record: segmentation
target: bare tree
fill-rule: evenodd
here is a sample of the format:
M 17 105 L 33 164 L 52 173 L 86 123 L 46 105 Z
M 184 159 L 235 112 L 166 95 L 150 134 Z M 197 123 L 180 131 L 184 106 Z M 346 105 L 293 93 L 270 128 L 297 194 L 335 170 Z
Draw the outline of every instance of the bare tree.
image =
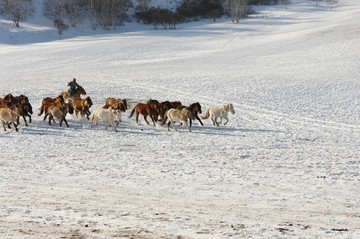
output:
M 0 8 L 2 15 L 8 16 L 13 22 L 16 27 L 20 27 L 20 21 L 25 21 L 28 17 L 32 17 L 35 11 L 35 8 L 32 0 L 0 0 Z
M 61 36 L 64 30 L 68 29 L 68 27 L 65 23 L 66 11 L 66 1 L 68 0 L 44 0 L 44 15 L 48 18 L 52 20 L 54 25 L 58 30 L 59 37 Z
M 331 10 L 333 10 L 334 5 L 338 3 L 340 1 L 338 0 L 327 0 L 327 1 L 330 6 Z
M 228 4 L 230 13 L 230 17 L 231 17 L 233 22 L 239 23 L 241 16 L 242 18 L 245 14 L 247 9 L 247 7 L 249 0 L 228 0 Z
M 290 0 L 281 0 L 281 2 L 285 5 L 285 9 L 287 9 L 287 7 L 290 2 Z

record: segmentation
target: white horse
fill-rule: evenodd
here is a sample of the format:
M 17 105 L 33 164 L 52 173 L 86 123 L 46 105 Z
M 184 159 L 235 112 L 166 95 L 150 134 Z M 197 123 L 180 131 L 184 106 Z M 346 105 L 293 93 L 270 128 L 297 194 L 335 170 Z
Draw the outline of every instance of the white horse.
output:
M 90 123 L 94 126 L 96 126 L 100 120 L 105 122 L 105 129 L 107 130 L 109 126 L 112 126 L 115 132 L 117 132 L 116 125 L 118 125 L 121 120 L 120 112 L 119 109 L 116 109 L 112 107 L 105 109 L 102 106 L 91 113 L 90 118 Z
M 216 106 L 212 106 L 208 108 L 205 112 L 205 115 L 200 118 L 204 119 L 208 119 L 210 116 L 213 123 L 213 125 L 217 125 L 218 126 L 222 123 L 222 119 L 224 119 L 227 121 L 223 124 L 225 125 L 227 124 L 229 120 L 228 118 L 228 114 L 230 111 L 233 115 L 235 113 L 233 105 L 230 103 L 224 103 L 224 104 Z M 220 122 L 216 121 L 219 119 L 217 118 L 220 118 Z
M 168 125 L 168 129 L 170 132 L 170 124 L 172 124 L 173 128 L 174 128 L 176 132 L 177 130 L 174 124 L 175 122 L 179 122 L 183 125 L 191 132 L 191 131 L 188 125 L 188 118 L 192 116 L 192 115 L 191 111 L 186 108 L 178 109 L 173 108 L 168 110 L 167 109 L 165 117 L 163 121 L 163 125 L 166 121 L 168 117 L 169 120 Z

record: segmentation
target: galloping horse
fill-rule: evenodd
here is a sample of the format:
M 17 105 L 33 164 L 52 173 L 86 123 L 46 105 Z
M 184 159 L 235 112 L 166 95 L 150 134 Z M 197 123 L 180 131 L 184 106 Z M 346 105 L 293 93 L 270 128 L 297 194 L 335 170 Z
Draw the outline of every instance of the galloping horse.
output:
M 183 104 L 179 101 L 165 101 L 160 103 L 160 110 L 159 112 L 160 120 L 163 121 L 166 113 L 169 109 L 175 108 L 176 109 L 180 109 L 182 105 Z
M 216 106 L 212 106 L 207 109 L 204 116 L 200 117 L 203 119 L 207 119 L 210 117 L 213 123 L 213 125 L 217 125 L 218 127 L 222 122 L 223 117 L 226 121 L 224 124 L 225 126 L 228 122 L 228 114 L 230 111 L 233 115 L 235 112 L 233 105 L 234 104 L 228 103 L 224 103 L 224 104 Z M 220 118 L 220 122 L 217 121 L 218 118 Z
M 69 105 L 68 101 L 70 101 L 70 99 L 65 100 L 67 101 L 62 101 L 58 99 L 56 99 L 54 105 L 50 106 L 48 109 L 47 113 L 49 116 L 48 124 L 51 125 L 51 121 L 52 119 L 54 123 L 55 122 L 54 118 L 61 120 L 59 121 L 60 127 L 62 126 L 62 122 L 66 122 L 65 123 L 68 128 L 69 126 L 65 117 L 69 110 Z
M 198 102 L 191 104 L 192 105 L 185 107 L 187 106 L 182 106 L 179 108 L 187 108 L 192 113 L 190 117 L 189 118 L 190 124 L 189 122 L 190 128 L 192 125 L 192 120 L 193 120 L 197 119 L 203 127 L 203 124 L 201 120 L 198 115 L 202 113 L 201 106 L 199 102 Z
M 138 120 L 139 114 L 143 115 L 145 120 L 148 125 L 149 123 L 147 120 L 147 116 L 151 116 L 150 117 L 153 123 L 153 126 L 155 126 L 155 122 L 157 121 L 159 113 L 160 108 L 159 103 L 157 100 L 152 100 L 150 99 L 146 104 L 142 103 L 138 103 L 133 109 L 129 117 L 130 118 L 132 117 L 135 112 L 136 114 L 136 121 L 138 124 Z
M 185 108 L 179 109 L 172 108 L 167 111 L 163 121 L 162 123 L 163 125 L 166 121 L 168 117 L 169 120 L 168 125 L 168 129 L 170 132 L 170 124 L 172 125 L 175 130 L 176 132 L 177 130 L 175 126 L 175 122 L 179 122 L 183 125 L 191 132 L 191 131 L 188 125 L 188 117 L 189 119 L 192 115 L 192 113 L 189 109 Z
M 73 99 L 73 101 L 72 102 L 76 117 L 77 117 L 79 113 L 80 113 L 82 117 L 86 115 L 86 116 L 89 121 L 90 111 L 90 107 L 94 104 L 89 96 L 84 99 Z
M 31 114 L 33 114 L 32 107 L 27 96 L 23 95 L 17 96 L 13 96 L 13 95 L 9 93 L 10 94 L 5 95 L 3 99 L 2 98 L 2 103 L 6 106 L 12 108 L 16 105 L 18 106 L 19 110 L 19 116 L 17 120 L 18 125 L 20 116 L 22 116 L 26 126 L 28 126 L 25 116 L 29 117 L 29 123 L 31 123 Z

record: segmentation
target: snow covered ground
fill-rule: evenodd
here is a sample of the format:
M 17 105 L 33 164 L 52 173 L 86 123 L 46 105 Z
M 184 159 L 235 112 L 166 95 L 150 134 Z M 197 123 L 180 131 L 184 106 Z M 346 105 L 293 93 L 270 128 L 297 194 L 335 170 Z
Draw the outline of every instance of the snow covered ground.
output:
M 10 93 L 27 95 L 34 109 L 33 121 L 29 127 L 21 125 L 18 132 L 0 130 L 0 234 L 2 238 L 360 238 L 360 173 L 359 169 L 360 123 L 360 75 L 360 2 L 356 0 L 341 0 L 333 10 L 310 1 L 293 0 L 286 10 L 282 5 L 263 9 L 259 14 L 266 17 L 248 19 L 234 25 L 227 18 L 217 22 L 203 21 L 182 25 L 176 30 L 152 30 L 151 26 L 129 24 L 115 31 L 103 32 L 84 29 L 81 37 L 76 30 L 66 31 L 60 41 L 54 28 L 32 22 L 22 25 L 22 29 L 13 29 L 8 21 L 0 20 L 0 96 Z M 142 119 L 138 126 L 133 118 L 128 118 L 130 111 L 125 112 L 117 133 L 100 126 L 92 129 L 86 119 L 68 117 L 70 127 L 49 126 L 37 115 L 41 100 L 48 96 L 54 97 L 67 88 L 67 82 L 76 77 L 94 102 L 93 110 L 102 105 L 108 96 L 129 99 L 132 108 L 136 102 L 143 102 L 150 98 L 164 100 L 179 100 L 186 105 L 199 101 L 204 110 L 209 106 L 227 102 L 233 103 L 236 111 L 226 126 L 214 127 L 208 119 L 203 127 L 194 122 L 191 133 L 183 128 L 169 132 L 165 126 L 148 126 Z

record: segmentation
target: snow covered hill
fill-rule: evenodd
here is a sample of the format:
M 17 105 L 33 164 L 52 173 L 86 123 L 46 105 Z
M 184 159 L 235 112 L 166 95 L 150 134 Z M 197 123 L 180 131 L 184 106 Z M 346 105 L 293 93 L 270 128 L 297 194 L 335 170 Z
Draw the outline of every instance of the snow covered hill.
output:
M 8 21 L 0 21 L 0 94 L 27 95 L 34 109 L 33 120 L 28 128 L 21 122 L 19 130 L 0 130 L 0 234 L 7 238 L 354 238 L 360 237 L 359 147 L 360 137 L 359 93 L 360 29 L 358 22 L 360 3 L 356 0 L 341 0 L 333 11 L 323 6 L 316 7 L 313 1 L 292 1 L 287 10 L 281 5 L 259 9 L 259 17 L 244 20 L 238 25 L 226 19 L 216 22 L 206 21 L 184 24 L 177 30 L 154 30 L 148 26 L 129 24 L 115 31 L 93 32 L 86 30 L 80 36 L 77 30 L 70 30 L 63 39 L 58 39 L 55 30 L 43 24 L 30 22 L 19 29 L 13 29 Z M 95 103 L 90 110 L 100 107 L 108 96 L 129 99 L 131 109 L 138 102 L 143 102 L 151 98 L 161 101 L 180 100 L 185 106 L 198 101 L 204 108 L 226 102 L 234 103 L 235 112 L 226 126 L 214 127 L 210 120 L 203 120 L 204 126 L 195 121 L 191 133 L 179 126 L 178 131 L 168 131 L 166 126 L 148 126 L 140 117 L 140 125 L 128 117 L 130 110 L 124 113 L 117 133 L 104 129 L 104 124 L 92 128 L 86 119 L 68 115 L 69 128 L 49 125 L 37 115 L 41 100 L 48 96 L 54 97 L 67 88 L 67 82 L 75 77 Z

